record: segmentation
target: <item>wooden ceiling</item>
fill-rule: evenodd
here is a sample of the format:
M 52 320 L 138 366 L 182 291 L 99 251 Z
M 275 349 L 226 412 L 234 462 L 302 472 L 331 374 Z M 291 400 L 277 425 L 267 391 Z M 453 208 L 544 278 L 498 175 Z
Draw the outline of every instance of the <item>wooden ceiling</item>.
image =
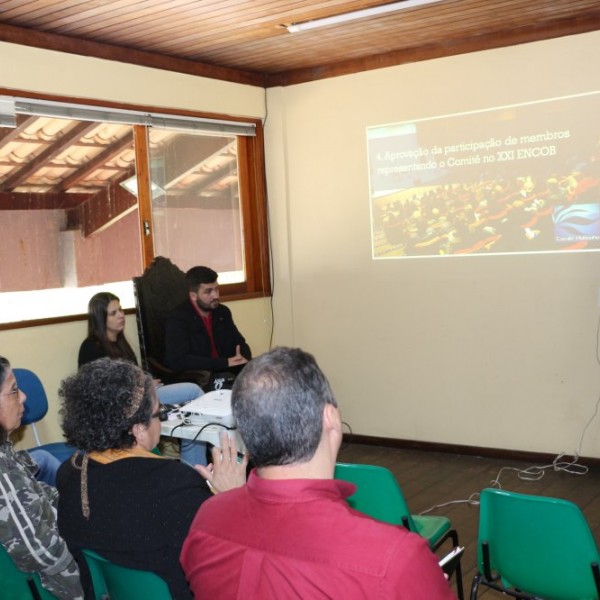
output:
M 85 0 L 1 0 L 0 5 L 0 41 L 4 41 L 115 60 L 267 87 L 297 83 L 398 64 L 558 37 L 600 29 L 600 0 L 441 0 L 432 4 L 291 35 L 284 26 L 384 4 L 381 0 L 307 0 L 295 2 L 284 0 Z

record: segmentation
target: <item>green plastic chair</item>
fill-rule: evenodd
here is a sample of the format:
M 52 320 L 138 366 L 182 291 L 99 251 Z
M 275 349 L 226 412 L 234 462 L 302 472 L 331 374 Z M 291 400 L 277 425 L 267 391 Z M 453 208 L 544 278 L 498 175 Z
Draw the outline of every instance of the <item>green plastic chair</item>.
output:
M 5 548 L 0 543 L 0 586 L 2 589 L 0 596 L 3 600 L 56 600 L 55 596 L 42 587 L 38 573 L 27 573 L 19 570 Z
M 471 589 L 471 600 L 476 600 L 479 586 L 483 585 L 513 597 L 526 599 L 541 598 L 548 600 L 597 600 L 600 595 L 600 572 L 598 566 L 600 558 L 596 544 L 585 517 L 576 505 L 566 500 L 522 494 L 495 489 L 484 489 L 480 496 L 480 511 L 478 541 L 478 574 L 474 577 Z
M 336 463 L 334 478 L 354 483 L 357 487 L 356 492 L 347 499 L 348 504 L 353 508 L 378 520 L 397 525 L 401 525 L 427 539 L 432 550 L 437 550 L 446 540 L 451 539 L 453 548 L 459 546 L 458 534 L 451 526 L 451 522 L 447 517 L 439 516 L 424 516 L 411 514 L 399 484 L 391 471 L 384 467 L 369 465 Z M 456 582 L 458 599 L 463 600 L 462 572 L 460 561 L 456 568 Z
M 95 600 L 172 600 L 169 589 L 165 581 L 153 572 L 128 568 L 113 563 L 102 557 L 95 552 L 84 548 L 82 552 L 89 568 L 94 589 Z

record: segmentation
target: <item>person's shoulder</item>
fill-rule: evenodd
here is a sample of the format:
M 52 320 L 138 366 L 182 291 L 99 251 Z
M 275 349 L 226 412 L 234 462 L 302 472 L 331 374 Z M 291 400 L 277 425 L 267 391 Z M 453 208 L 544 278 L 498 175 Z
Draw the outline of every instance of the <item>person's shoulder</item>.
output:
M 18 467 L 18 465 L 23 462 L 23 457 L 20 456 L 21 453 L 29 455 L 24 451 L 19 452 L 15 451 L 10 441 L 0 444 L 0 462 L 1 470 L 4 472 L 11 470 Z M 28 462 L 31 463 L 31 457 L 29 457 Z M 21 468 L 26 465 L 21 464 Z
M 332 543 L 331 554 L 342 552 L 348 562 L 348 568 L 365 568 L 372 572 L 389 573 L 391 569 L 399 569 L 404 571 L 411 568 L 419 568 L 423 565 L 427 566 L 430 561 L 430 554 L 429 546 L 426 540 L 417 534 L 409 531 L 400 525 L 394 525 L 377 521 L 368 516 L 351 509 L 346 518 L 330 519 L 334 524 L 330 533 L 337 538 L 337 543 Z
M 162 489 L 187 487 L 191 486 L 206 487 L 200 474 L 191 467 L 170 457 L 154 456 L 133 456 L 109 463 L 109 468 L 120 477 L 129 476 L 133 478 L 143 477 L 148 481 L 154 481 Z M 101 469 L 106 466 L 100 465 Z
M 212 496 L 206 483 L 199 473 L 192 467 L 174 459 L 164 458 L 162 459 L 147 459 L 146 464 L 148 479 L 158 481 L 157 485 L 161 491 L 162 496 L 171 495 L 177 498 L 177 495 L 183 503 L 183 498 L 194 497 L 193 502 L 199 505 L 204 501 Z
M 167 315 L 167 319 L 174 319 L 188 316 L 189 314 L 193 314 L 193 308 L 191 304 L 187 299 L 179 304 L 169 311 Z
M 94 338 L 90 337 L 86 337 L 82 342 L 80 346 L 80 351 L 82 350 L 86 350 L 95 348 L 100 346 L 99 341 Z
M 78 358 L 78 366 L 80 367 L 84 364 L 103 357 L 107 356 L 106 350 L 96 338 L 88 337 L 82 341 L 79 351 Z
M 215 316 L 219 317 L 220 318 L 227 318 L 231 319 L 232 317 L 232 313 L 230 309 L 224 304 L 219 303 L 219 305 L 214 311 Z
M 164 457 L 149 457 L 141 459 L 142 464 L 139 467 L 152 472 L 156 472 L 159 476 L 172 481 L 188 484 L 190 483 L 203 485 L 203 480 L 199 473 L 194 468 L 175 459 Z
M 349 537 L 359 544 L 368 546 L 375 552 L 379 550 L 386 553 L 397 547 L 418 546 L 425 542 L 421 536 L 411 533 L 404 526 L 385 523 L 374 519 L 369 516 L 348 507 L 344 506 L 338 508 L 345 514 L 337 514 L 335 519 L 341 530 L 350 531 Z
M 213 523 L 221 517 L 229 519 L 232 513 L 233 507 L 238 507 L 241 503 L 245 502 L 246 496 L 246 485 L 213 495 L 205 502 L 203 503 L 198 512 L 198 520 Z

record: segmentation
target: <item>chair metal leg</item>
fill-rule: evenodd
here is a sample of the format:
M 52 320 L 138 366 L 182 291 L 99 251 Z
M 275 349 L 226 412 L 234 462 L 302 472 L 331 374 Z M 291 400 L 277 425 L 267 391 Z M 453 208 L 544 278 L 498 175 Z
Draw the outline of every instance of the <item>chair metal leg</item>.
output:
M 41 600 L 41 597 L 36 585 L 32 578 L 28 578 L 27 580 L 27 584 L 30 590 L 32 597 L 33 600 Z
M 464 600 L 464 594 L 462 578 L 462 574 L 461 561 L 459 561 L 455 571 L 457 591 L 457 596 L 459 600 Z M 458 534 L 456 530 L 452 529 L 448 534 L 452 541 L 453 547 L 458 547 L 459 543 Z
M 456 581 L 457 594 L 458 600 L 464 600 L 464 594 L 462 576 L 462 570 L 460 560 L 456 567 L 455 573 Z
M 592 564 L 591 562 L 591 567 L 593 575 L 596 588 L 599 596 L 600 596 L 600 570 L 599 566 L 597 562 L 593 562 Z
M 462 571 L 461 564 L 460 560 L 459 560 L 453 574 L 456 578 L 456 582 L 457 594 L 458 600 L 464 600 L 464 593 L 462 577 Z M 459 540 L 457 530 L 452 529 L 447 532 L 445 537 L 438 541 L 435 548 L 438 548 L 444 540 L 449 538 L 452 543 L 452 547 L 455 548 L 459 547 Z
M 479 573 L 474 576 L 472 583 L 471 588 L 470 600 L 477 600 L 478 589 L 480 581 L 482 577 L 483 576 Z

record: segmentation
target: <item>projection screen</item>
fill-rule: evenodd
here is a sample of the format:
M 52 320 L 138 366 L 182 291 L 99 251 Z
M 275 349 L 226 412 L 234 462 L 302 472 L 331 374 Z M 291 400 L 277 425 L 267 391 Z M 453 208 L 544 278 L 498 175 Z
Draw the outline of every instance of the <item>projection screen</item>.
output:
M 600 91 L 575 96 L 547 99 L 520 105 L 498 107 L 407 122 L 367 127 L 367 140 L 373 258 L 477 256 L 510 253 L 599 251 L 600 244 Z

